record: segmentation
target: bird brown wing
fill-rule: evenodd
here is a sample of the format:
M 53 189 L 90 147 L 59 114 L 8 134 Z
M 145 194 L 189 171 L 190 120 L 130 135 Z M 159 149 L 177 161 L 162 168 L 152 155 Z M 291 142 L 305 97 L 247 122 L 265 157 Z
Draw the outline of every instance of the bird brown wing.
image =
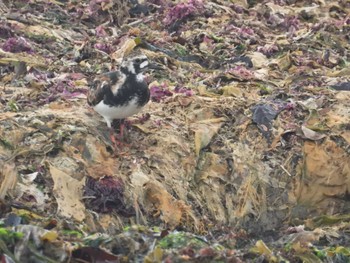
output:
M 97 105 L 100 101 L 104 99 L 104 96 L 108 93 L 113 93 L 110 95 L 116 95 L 118 91 L 118 90 L 124 83 L 126 76 L 117 71 L 114 71 L 97 76 L 90 87 L 87 98 L 88 104 L 92 106 Z

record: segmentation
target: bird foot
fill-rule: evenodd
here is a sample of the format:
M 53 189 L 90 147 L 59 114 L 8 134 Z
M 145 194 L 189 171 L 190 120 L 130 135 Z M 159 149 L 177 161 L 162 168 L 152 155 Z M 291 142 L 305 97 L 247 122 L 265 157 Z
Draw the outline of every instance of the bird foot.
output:
M 110 138 L 112 143 L 114 147 L 114 156 L 117 156 L 126 155 L 126 152 L 123 152 L 123 150 L 125 147 L 129 148 L 130 146 L 130 145 L 126 143 L 121 141 L 122 139 L 122 138 L 121 134 L 117 135 L 113 133 L 115 132 L 111 132 L 111 134 Z

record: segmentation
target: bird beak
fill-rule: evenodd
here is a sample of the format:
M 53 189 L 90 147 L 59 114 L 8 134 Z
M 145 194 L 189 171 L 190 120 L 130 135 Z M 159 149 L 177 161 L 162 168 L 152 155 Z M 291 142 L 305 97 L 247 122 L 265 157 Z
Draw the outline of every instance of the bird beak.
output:
M 163 70 L 163 68 L 160 64 L 152 62 L 152 63 L 149 64 L 148 68 L 150 69 L 159 70 Z

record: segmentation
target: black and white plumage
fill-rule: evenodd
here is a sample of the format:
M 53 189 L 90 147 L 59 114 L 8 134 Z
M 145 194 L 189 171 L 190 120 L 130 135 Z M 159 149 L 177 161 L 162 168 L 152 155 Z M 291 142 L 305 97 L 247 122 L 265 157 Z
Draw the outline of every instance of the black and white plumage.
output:
M 119 70 L 103 74 L 96 77 L 88 93 L 88 104 L 93 107 L 96 112 L 103 116 L 109 128 L 111 128 L 112 121 L 115 119 L 123 119 L 138 113 L 142 108 L 150 100 L 150 93 L 146 81 L 144 80 L 143 71 L 148 68 L 149 64 L 147 57 L 143 55 L 136 56 L 124 59 Z

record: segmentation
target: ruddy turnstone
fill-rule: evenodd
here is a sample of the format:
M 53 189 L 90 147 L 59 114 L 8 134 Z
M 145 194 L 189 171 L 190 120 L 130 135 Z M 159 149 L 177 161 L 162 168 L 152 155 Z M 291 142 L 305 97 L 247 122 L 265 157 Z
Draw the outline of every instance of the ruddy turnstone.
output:
M 148 85 L 144 79 L 143 71 L 148 68 L 149 64 L 147 57 L 144 54 L 131 57 L 125 58 L 121 64 L 120 69 L 117 71 L 110 72 L 97 76 L 94 80 L 90 88 L 87 99 L 90 106 L 98 113 L 103 116 L 110 130 L 111 139 L 115 146 L 117 141 L 114 136 L 114 132 L 112 128 L 112 121 L 115 119 L 120 119 L 122 120 L 139 112 L 142 108 L 150 100 L 150 93 Z M 124 125 L 122 121 L 120 128 L 120 135 L 122 138 L 123 134 Z

